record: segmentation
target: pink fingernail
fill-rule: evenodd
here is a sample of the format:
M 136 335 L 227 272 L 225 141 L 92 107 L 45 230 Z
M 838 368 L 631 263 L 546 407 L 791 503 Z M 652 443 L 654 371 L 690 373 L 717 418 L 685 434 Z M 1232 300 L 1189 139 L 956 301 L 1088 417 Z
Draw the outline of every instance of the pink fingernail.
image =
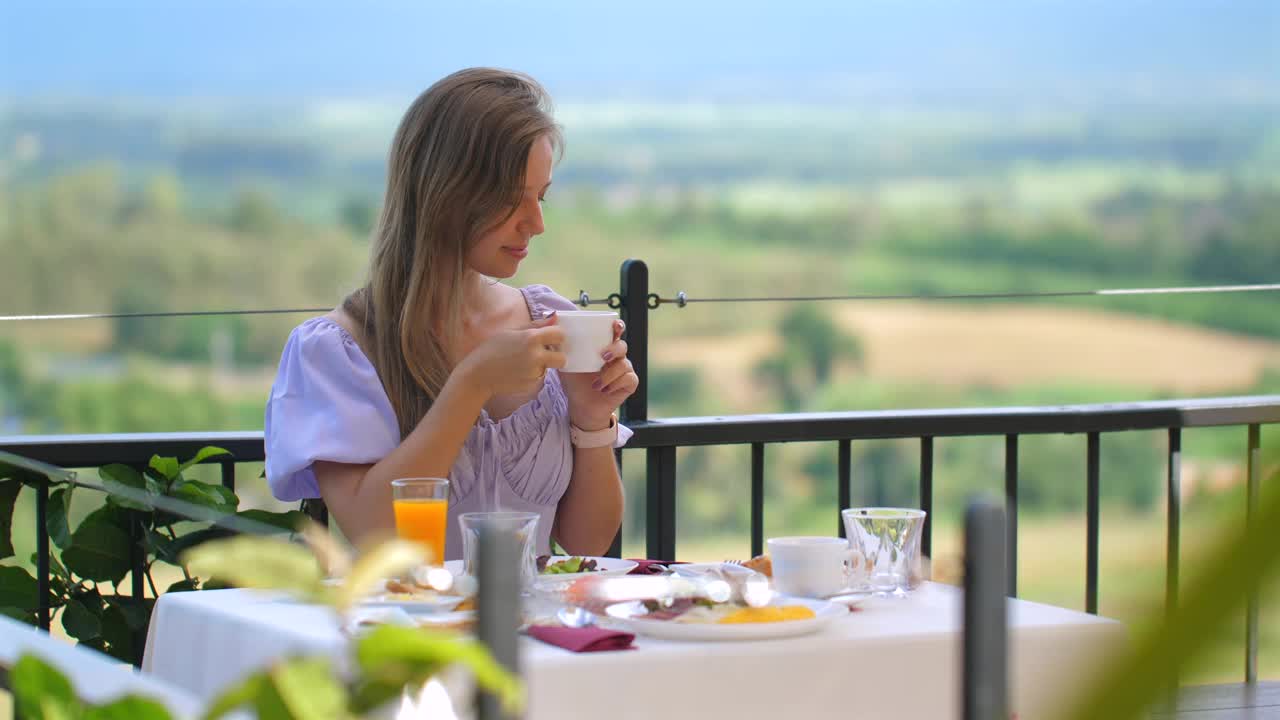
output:
M 603 361 L 606 363 L 610 361 L 613 357 L 613 352 L 605 352 L 602 356 Z
M 603 388 L 603 384 L 601 380 L 598 379 L 593 382 L 592 386 L 591 386 L 593 390 L 600 390 Z

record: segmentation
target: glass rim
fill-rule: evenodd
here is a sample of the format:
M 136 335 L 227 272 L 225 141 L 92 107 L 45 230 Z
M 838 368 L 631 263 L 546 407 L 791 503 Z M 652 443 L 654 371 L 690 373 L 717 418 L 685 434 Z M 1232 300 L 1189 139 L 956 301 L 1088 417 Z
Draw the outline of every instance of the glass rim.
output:
M 880 519 L 899 518 L 914 519 L 926 517 L 927 513 L 923 509 L 899 507 L 855 507 L 841 510 L 841 516 L 851 518 L 859 518 Z
M 425 477 L 413 477 L 392 479 L 391 484 L 394 487 L 408 487 L 416 485 L 441 485 L 449 486 L 450 482 L 447 478 L 431 477 L 423 476 Z

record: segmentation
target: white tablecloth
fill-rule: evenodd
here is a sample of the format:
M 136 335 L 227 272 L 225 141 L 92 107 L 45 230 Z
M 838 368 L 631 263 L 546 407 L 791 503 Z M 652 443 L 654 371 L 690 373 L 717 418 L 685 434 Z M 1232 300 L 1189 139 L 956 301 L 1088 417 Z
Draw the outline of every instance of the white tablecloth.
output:
M 166 707 L 175 719 L 200 718 L 201 703 L 187 691 L 171 686 L 143 673 L 136 672 L 132 666 L 91 649 L 76 647 L 64 640 L 52 637 L 46 632 L 7 617 L 0 616 L 0 668 L 11 668 L 23 655 L 32 654 L 53 666 L 66 676 L 78 698 L 93 704 L 105 704 L 127 695 L 140 695 L 160 703 Z
M 742 642 L 676 642 L 637 637 L 635 650 L 576 654 L 527 638 L 521 640 L 521 667 L 530 691 L 529 718 L 671 718 L 795 719 L 833 715 L 852 718 L 959 718 L 961 670 L 961 591 L 948 586 L 928 583 L 907 599 L 872 599 L 861 610 L 836 620 L 816 634 L 792 638 Z M 165 594 L 153 612 L 143 668 L 161 678 L 208 700 L 243 674 L 288 654 L 317 653 L 339 658 L 344 652 L 344 638 L 327 610 L 237 590 Z M 1117 621 L 1032 602 L 1014 600 L 1009 603 L 1011 708 L 1024 720 L 1043 717 L 1105 660 L 1125 645 L 1127 633 Z

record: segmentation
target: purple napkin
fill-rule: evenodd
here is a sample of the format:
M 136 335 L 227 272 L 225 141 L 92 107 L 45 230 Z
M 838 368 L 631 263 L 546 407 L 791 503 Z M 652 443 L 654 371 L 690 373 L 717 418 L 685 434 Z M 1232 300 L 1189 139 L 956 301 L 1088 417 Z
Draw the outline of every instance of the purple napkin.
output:
M 675 564 L 683 564 L 682 562 L 676 561 L 653 560 L 647 559 L 632 558 L 630 560 L 637 563 L 637 567 L 630 570 L 628 574 L 635 575 L 642 575 L 659 574 L 663 571 L 657 566 L 667 566 Z
M 634 634 L 595 627 L 574 628 L 543 625 L 534 625 L 527 628 L 527 634 L 544 642 L 575 652 L 588 652 L 633 649 Z

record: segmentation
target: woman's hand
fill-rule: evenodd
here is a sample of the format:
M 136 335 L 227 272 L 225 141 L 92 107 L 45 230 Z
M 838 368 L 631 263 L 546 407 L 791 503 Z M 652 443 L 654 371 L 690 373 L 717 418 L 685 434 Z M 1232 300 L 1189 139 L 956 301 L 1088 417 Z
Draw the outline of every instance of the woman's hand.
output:
M 556 325 L 556 318 L 552 317 L 534 322 L 533 328 L 522 330 L 506 330 L 495 333 L 468 354 L 458 368 L 467 377 L 490 395 L 510 395 L 528 393 L 542 383 L 547 368 L 559 368 L 565 365 L 566 355 L 557 349 L 564 341 L 564 331 Z
M 603 429 L 608 426 L 610 416 L 624 400 L 634 393 L 638 386 L 638 378 L 627 356 L 627 343 L 620 338 L 625 330 L 625 324 L 620 320 L 614 322 L 614 340 L 602 353 L 605 363 L 601 370 L 595 373 L 562 373 L 560 377 L 568 399 L 570 420 L 575 426 L 588 431 Z

